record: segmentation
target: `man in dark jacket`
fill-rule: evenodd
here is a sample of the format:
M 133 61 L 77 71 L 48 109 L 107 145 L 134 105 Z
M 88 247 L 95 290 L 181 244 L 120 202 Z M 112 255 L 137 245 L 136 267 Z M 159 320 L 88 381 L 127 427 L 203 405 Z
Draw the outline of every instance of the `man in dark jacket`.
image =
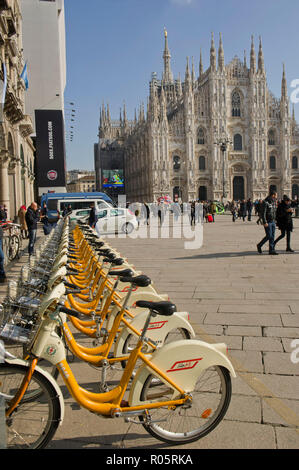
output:
M 250 198 L 247 201 L 246 206 L 248 218 L 248 221 L 251 221 L 252 212 L 253 206 L 253 204 Z
M 33 254 L 35 241 L 36 241 L 37 227 L 37 223 L 39 219 L 39 215 L 37 203 L 36 202 L 32 202 L 30 206 L 28 208 L 25 217 L 28 229 L 29 236 L 29 240 L 28 251 L 30 257 Z
M 277 225 L 281 232 L 281 234 L 275 241 L 275 245 L 282 239 L 286 236 L 286 242 L 287 240 L 286 249 L 287 252 L 295 252 L 291 248 L 290 243 L 291 237 L 291 233 L 293 230 L 293 223 L 292 216 L 293 212 L 291 199 L 285 195 L 282 200 L 278 206 L 277 211 Z
M 269 255 L 279 255 L 275 250 L 275 238 L 276 220 L 277 198 L 277 193 L 273 190 L 271 190 L 269 196 L 264 200 L 260 217 L 265 230 L 266 235 L 257 245 L 258 253 L 262 254 L 262 246 L 269 240 Z
M 3 230 L 1 226 L 0 227 L 0 283 L 4 283 L 6 279 L 6 276 L 4 268 L 4 255 L 2 247 L 3 235 Z
M 245 221 L 247 212 L 247 208 L 245 199 L 243 199 L 240 204 L 240 217 L 242 217 L 243 221 Z
M 97 221 L 96 212 L 95 203 L 91 203 L 90 209 L 91 208 L 88 221 L 88 225 L 93 228 L 95 227 Z

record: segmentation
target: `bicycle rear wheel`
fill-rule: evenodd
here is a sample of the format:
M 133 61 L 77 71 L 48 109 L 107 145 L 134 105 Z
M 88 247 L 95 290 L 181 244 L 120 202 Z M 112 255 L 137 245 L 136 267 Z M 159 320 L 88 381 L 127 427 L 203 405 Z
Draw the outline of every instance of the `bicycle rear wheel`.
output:
M 215 366 L 204 370 L 198 379 L 193 391 L 191 393 L 192 397 L 192 401 L 181 406 L 173 407 L 164 407 L 148 410 L 148 415 L 151 419 L 142 425 L 151 435 L 160 440 L 167 443 L 180 445 L 193 442 L 203 437 L 213 430 L 220 422 L 224 417 L 229 405 L 231 398 L 231 381 L 229 371 L 222 367 Z M 144 383 L 141 393 L 141 401 L 159 402 L 170 400 L 174 390 L 159 380 L 154 375 L 149 374 Z M 139 420 L 143 420 L 142 416 Z
M 61 416 L 61 410 L 59 400 L 56 392 L 50 382 L 40 373 L 35 370 L 32 378 L 24 397 L 14 411 L 6 420 L 7 448 L 12 449 L 37 449 L 44 448 L 52 438 L 58 427 Z M 0 364 L 0 396 L 4 397 L 7 406 L 18 390 L 28 369 L 23 365 Z M 36 394 L 36 399 L 32 398 Z

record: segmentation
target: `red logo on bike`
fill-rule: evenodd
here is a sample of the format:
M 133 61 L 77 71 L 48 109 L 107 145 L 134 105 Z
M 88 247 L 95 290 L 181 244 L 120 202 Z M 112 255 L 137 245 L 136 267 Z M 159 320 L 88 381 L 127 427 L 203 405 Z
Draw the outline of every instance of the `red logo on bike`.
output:
M 168 372 L 179 371 L 183 370 L 192 369 L 198 364 L 198 362 L 202 360 L 204 358 L 199 358 L 195 359 L 179 361 L 175 362 L 170 369 L 165 372 Z
M 149 324 L 149 326 L 148 330 L 160 329 L 167 323 L 169 322 L 167 321 L 162 321 L 160 322 L 154 322 Z

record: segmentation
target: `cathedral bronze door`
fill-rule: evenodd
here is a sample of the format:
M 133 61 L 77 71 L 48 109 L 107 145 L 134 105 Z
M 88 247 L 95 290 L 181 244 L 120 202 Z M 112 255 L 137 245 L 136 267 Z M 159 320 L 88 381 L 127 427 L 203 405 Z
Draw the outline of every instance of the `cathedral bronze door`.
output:
M 241 200 L 245 198 L 245 192 L 244 177 L 242 176 L 235 176 L 233 180 L 233 199 L 236 200 Z

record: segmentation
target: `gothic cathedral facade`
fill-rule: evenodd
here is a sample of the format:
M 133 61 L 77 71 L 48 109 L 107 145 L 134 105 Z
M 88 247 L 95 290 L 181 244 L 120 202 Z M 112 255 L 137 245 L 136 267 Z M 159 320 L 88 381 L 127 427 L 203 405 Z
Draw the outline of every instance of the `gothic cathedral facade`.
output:
M 99 159 L 102 147 L 107 153 L 107 148 L 121 149 L 124 155 L 126 196 L 129 201 L 153 202 L 163 195 L 169 195 L 172 199 L 187 202 L 191 200 L 238 200 L 250 197 L 254 200 L 266 197 L 270 188 L 276 188 L 279 198 L 284 194 L 294 197 L 299 194 L 299 131 L 294 115 L 290 110 L 285 72 L 283 67 L 281 94 L 280 99 L 275 98 L 268 88 L 261 39 L 257 59 L 253 37 L 251 42 L 250 63 L 247 67 L 245 53 L 243 61 L 236 57 L 226 65 L 221 34 L 219 40 L 218 61 L 213 34 L 211 41 L 209 69 L 204 70 L 201 53 L 198 78 L 195 73 L 194 64 L 187 61 L 184 80 L 173 78 L 167 34 L 165 30 L 164 69 L 161 81 L 154 72 L 150 82 L 147 109 L 142 105 L 132 121 L 127 120 L 125 105 L 121 111 L 120 120 L 111 121 L 109 107 L 102 106 L 99 131 Z

